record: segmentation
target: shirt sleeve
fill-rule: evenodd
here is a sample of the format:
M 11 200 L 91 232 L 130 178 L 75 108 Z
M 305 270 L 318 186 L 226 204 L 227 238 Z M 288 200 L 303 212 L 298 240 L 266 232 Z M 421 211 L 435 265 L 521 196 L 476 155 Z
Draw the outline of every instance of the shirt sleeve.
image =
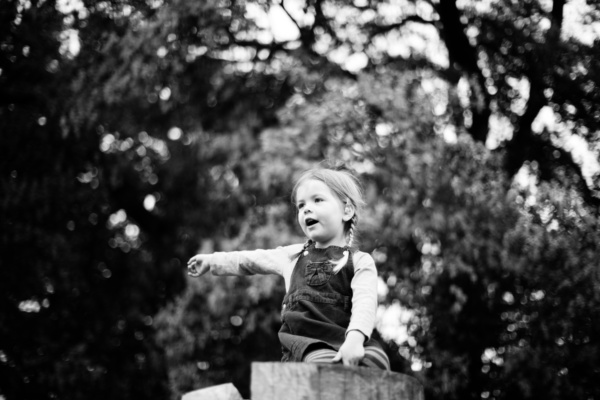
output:
M 294 265 L 295 255 L 301 251 L 303 245 L 298 245 L 282 246 L 275 249 L 263 249 L 243 251 L 223 252 L 217 252 L 208 256 L 207 259 L 212 274 L 220 276 L 243 276 L 259 274 L 264 275 L 273 274 L 283 276 L 286 284 L 286 292 L 289 287 L 289 283 Z
M 374 260 L 370 255 L 366 253 L 359 252 L 355 254 L 353 261 L 355 271 L 354 276 L 351 282 L 351 287 L 353 292 L 352 301 L 351 318 L 346 333 L 352 330 L 357 330 L 364 334 L 367 340 L 370 338 L 376 322 L 377 300 L 377 272 Z

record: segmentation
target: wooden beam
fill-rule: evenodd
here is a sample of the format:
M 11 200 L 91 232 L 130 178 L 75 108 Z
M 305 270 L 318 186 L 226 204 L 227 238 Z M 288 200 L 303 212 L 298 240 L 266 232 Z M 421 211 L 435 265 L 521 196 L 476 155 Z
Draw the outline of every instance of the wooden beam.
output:
M 271 363 L 252 363 L 251 390 L 251 399 L 262 400 L 335 400 L 339 399 L 350 400 L 424 400 L 423 387 L 415 378 L 402 374 L 371 368 L 343 366 L 339 364 L 285 363 L 273 362 Z

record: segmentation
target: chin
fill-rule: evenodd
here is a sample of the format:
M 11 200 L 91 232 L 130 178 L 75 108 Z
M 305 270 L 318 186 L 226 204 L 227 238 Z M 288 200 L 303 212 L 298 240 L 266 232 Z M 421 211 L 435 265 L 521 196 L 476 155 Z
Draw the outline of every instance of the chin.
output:
M 308 239 L 312 240 L 314 242 L 320 242 L 320 239 L 319 238 L 312 235 L 307 235 Z

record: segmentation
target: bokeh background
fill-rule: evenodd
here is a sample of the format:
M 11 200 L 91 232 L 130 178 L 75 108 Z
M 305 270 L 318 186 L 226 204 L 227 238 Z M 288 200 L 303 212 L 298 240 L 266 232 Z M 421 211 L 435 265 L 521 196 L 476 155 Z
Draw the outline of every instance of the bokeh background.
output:
M 198 252 L 272 247 L 302 241 L 289 196 L 294 177 L 327 157 L 345 161 L 364 180 L 369 206 L 361 220 L 361 248 L 375 257 L 381 277 L 377 332 L 384 338 L 393 369 L 423 381 L 427 400 L 480 399 L 600 399 L 600 208 L 600 3 L 590 0 L 105 0 L 1 0 L 0 17 L 0 399 L 178 399 L 183 392 L 231 381 L 248 398 L 250 362 L 279 360 L 277 336 L 283 283 L 275 277 L 189 279 L 185 274 L 186 259 Z

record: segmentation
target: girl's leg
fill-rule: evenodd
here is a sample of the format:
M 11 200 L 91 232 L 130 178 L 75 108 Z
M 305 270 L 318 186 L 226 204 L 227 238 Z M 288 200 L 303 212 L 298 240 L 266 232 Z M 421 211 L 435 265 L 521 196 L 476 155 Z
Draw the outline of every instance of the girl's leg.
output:
M 330 363 L 337 353 L 338 352 L 334 350 L 329 348 L 322 347 L 324 348 L 316 348 L 318 349 L 308 351 L 304 356 L 302 360 L 303 362 L 322 363 Z
M 365 356 L 359 364 L 361 366 L 377 368 L 390 371 L 390 363 L 388 358 L 384 351 L 377 347 L 373 346 L 367 346 L 365 349 Z M 337 353 L 335 350 L 325 347 L 321 347 L 313 350 L 309 350 L 304 356 L 302 360 L 303 362 L 322 363 L 330 363 Z
M 390 363 L 388 358 L 384 351 L 378 347 L 372 346 L 366 346 L 365 349 L 365 356 L 359 364 L 363 366 L 377 368 L 389 371 L 390 369 Z

